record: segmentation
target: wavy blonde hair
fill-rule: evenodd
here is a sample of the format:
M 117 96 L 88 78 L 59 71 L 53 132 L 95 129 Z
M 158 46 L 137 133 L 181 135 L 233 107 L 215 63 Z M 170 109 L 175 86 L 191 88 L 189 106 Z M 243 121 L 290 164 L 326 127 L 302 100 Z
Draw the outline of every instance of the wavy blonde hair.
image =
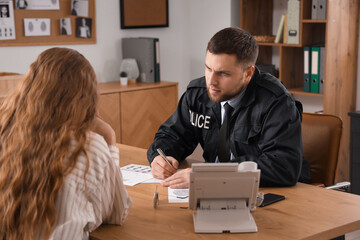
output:
M 97 85 L 95 73 L 89 62 L 77 51 L 65 48 L 51 48 L 41 53 L 31 66 L 28 72 L 13 94 L 4 100 L 0 108 L 0 239 L 33 239 L 38 230 L 39 226 L 45 226 L 45 238 L 49 237 L 57 216 L 55 205 L 55 200 L 59 189 L 63 186 L 66 175 L 74 168 L 79 154 L 85 154 L 86 134 L 89 130 L 96 112 L 97 96 Z M 73 138 L 80 144 L 71 152 L 70 147 Z

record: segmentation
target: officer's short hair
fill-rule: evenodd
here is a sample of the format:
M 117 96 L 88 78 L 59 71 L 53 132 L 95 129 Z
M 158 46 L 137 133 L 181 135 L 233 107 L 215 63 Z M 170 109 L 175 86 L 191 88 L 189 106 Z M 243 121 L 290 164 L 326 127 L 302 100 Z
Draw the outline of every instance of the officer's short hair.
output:
M 214 54 L 223 54 L 221 53 L 230 54 L 236 54 L 238 62 L 248 64 L 255 65 L 258 54 L 258 46 L 256 40 L 246 31 L 240 28 L 236 27 L 229 27 L 224 29 L 223 29 L 218 32 L 212 37 L 208 43 L 207 47 L 207 51 Z

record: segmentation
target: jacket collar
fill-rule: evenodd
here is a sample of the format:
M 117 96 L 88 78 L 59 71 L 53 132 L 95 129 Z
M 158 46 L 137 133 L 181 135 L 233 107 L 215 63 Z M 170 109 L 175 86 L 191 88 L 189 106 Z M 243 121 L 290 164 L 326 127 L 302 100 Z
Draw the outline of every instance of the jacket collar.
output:
M 239 108 L 244 107 L 246 107 L 253 103 L 255 100 L 255 92 L 256 82 L 259 76 L 260 76 L 260 72 L 256 66 L 255 69 L 255 70 L 251 79 L 247 87 L 243 96 L 240 101 L 239 106 Z

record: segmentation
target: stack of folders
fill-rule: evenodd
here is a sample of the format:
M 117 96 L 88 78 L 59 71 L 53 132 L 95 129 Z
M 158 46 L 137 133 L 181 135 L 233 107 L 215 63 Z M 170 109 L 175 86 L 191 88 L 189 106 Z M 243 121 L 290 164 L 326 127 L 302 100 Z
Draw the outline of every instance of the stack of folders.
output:
M 314 93 L 324 93 L 324 74 L 325 52 L 325 46 L 308 46 L 304 48 L 304 91 Z
M 312 6 L 311 19 L 323 20 L 326 19 L 326 1 L 328 0 L 312 0 Z
M 160 55 L 159 38 L 138 37 L 140 38 L 122 38 L 122 46 L 123 58 L 132 58 L 136 59 L 138 64 L 140 75 L 137 81 L 140 82 L 151 83 L 156 82 L 160 82 Z

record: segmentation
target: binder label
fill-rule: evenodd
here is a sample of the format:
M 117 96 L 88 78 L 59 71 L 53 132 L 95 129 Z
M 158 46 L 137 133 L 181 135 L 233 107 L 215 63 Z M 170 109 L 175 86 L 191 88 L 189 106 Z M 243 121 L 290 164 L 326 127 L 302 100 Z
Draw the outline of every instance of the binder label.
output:
M 304 67 L 304 73 L 307 74 L 309 73 L 309 51 L 304 51 L 304 64 L 305 62 Z
M 313 51 L 312 54 L 312 60 L 311 64 L 312 64 L 311 70 L 311 74 L 318 74 L 318 56 L 319 58 L 318 54 L 320 54 L 316 51 Z

